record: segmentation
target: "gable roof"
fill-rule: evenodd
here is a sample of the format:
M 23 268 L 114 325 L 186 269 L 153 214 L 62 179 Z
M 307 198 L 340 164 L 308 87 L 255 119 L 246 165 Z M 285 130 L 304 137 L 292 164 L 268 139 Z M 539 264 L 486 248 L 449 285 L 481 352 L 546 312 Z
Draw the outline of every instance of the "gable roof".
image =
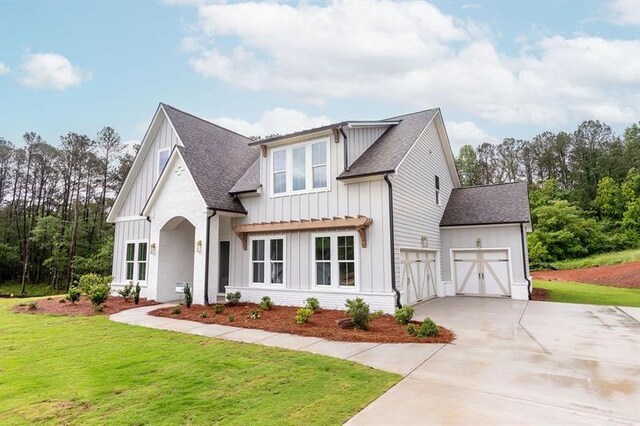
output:
M 240 178 L 237 182 L 231 189 L 229 192 L 232 194 L 237 194 L 257 191 L 261 187 L 260 176 L 260 161 L 258 156 L 254 162 Z
M 409 151 L 425 128 L 438 113 L 440 109 L 430 109 L 423 111 L 404 115 L 383 120 L 384 121 L 399 121 L 399 123 L 390 127 L 350 166 L 349 170 L 345 171 L 339 175 L 338 179 L 352 178 L 362 176 L 389 173 L 395 171 L 404 157 Z
M 498 224 L 519 223 L 530 223 L 530 216 L 527 183 L 523 182 L 456 188 L 452 191 L 440 223 L 440 227 L 453 226 Z
M 165 104 L 161 104 L 184 146 L 177 146 L 208 208 L 232 212 L 247 213 L 239 200 L 230 194 L 231 189 L 255 162 L 259 154 L 259 150 L 248 145 L 252 141 L 248 138 Z

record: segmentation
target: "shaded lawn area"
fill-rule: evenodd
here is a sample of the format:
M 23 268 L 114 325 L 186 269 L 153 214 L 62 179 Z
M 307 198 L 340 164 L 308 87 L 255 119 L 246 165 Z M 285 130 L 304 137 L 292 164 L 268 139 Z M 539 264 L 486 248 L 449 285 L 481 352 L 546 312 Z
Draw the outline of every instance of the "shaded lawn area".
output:
M 640 307 L 640 289 L 626 288 L 619 288 L 573 282 L 556 281 L 534 280 L 534 288 L 541 288 L 548 291 L 548 300 L 556 302 L 574 303 L 604 305 L 612 305 Z
M 570 269 L 579 269 L 583 268 L 608 265 L 639 261 L 640 259 L 640 249 L 631 249 L 622 251 L 599 254 L 579 259 L 570 259 L 551 263 L 554 268 L 563 270 Z
M 223 341 L 196 336 L 150 329 L 111 322 L 106 316 L 78 317 L 21 314 L 9 311 L 17 300 L 0 300 L 0 424 L 212 424 L 341 424 L 398 381 L 400 376 L 376 370 L 353 363 L 320 356 L 255 345 Z
M 34 284 L 26 284 L 26 293 L 25 297 L 48 296 L 64 293 L 64 288 L 61 290 L 57 290 L 47 284 Z M 16 297 L 20 297 L 21 287 L 21 282 L 4 282 L 0 284 L 0 297 L 9 297 L 13 294 Z

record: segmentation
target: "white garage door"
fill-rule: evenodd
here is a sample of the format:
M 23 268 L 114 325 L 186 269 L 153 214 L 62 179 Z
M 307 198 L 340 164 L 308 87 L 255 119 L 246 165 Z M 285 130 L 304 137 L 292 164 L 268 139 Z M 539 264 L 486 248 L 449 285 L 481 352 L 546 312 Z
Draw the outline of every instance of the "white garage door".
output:
M 406 296 L 406 304 L 413 304 L 436 296 L 436 252 L 423 250 L 401 250 L 401 281 L 403 284 Z
M 471 250 L 453 250 L 454 281 L 457 294 L 481 296 L 510 296 L 511 292 L 510 266 L 509 251 L 504 249 L 475 249 Z

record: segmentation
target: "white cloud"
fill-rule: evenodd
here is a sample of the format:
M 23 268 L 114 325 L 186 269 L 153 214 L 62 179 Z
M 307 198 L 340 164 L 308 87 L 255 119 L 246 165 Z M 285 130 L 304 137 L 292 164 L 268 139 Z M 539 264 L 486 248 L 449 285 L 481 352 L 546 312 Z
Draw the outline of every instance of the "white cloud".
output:
M 270 110 L 265 111 L 257 122 L 252 123 L 242 119 L 223 117 L 212 119 L 211 121 L 221 126 L 239 133 L 246 136 L 265 136 L 275 134 L 284 134 L 325 125 L 331 123 L 330 119 L 324 116 L 320 116 L 312 117 L 303 112 L 291 109 L 281 108 L 275 108 Z
M 611 20 L 618 25 L 640 25 L 640 3 L 636 0 L 614 0 L 609 3 L 611 14 Z
M 8 73 L 10 70 L 10 68 L 4 64 L 5 63 L 0 62 L 0 75 L 2 75 Z
M 25 57 L 21 65 L 22 75 L 21 80 L 22 84 L 28 87 L 43 89 L 48 89 L 63 90 L 70 87 L 76 86 L 85 81 L 89 80 L 92 76 L 91 72 L 79 68 L 72 65 L 69 60 L 60 54 L 52 53 L 28 53 Z
M 498 139 L 490 135 L 484 130 L 476 125 L 474 122 L 468 121 L 459 122 L 447 121 L 446 126 L 447 132 L 454 154 L 457 154 L 462 146 L 468 144 L 473 146 L 477 146 L 484 142 L 496 143 Z
M 627 122 L 631 114 L 640 115 L 637 101 L 640 84 L 640 57 L 629 54 L 640 50 L 640 40 L 615 40 L 585 36 L 540 38 L 524 46 L 521 54 L 509 55 L 499 52 L 489 30 L 481 23 L 464 21 L 445 14 L 426 2 L 336 2 L 320 5 L 302 2 L 297 5 L 270 3 L 231 3 L 197 4 L 198 20 L 182 45 L 190 54 L 189 64 L 198 74 L 217 79 L 244 90 L 285 92 L 305 101 L 319 104 L 329 99 L 359 99 L 390 100 L 422 108 L 436 106 L 459 110 L 493 122 L 559 125 L 593 117 L 597 111 L 605 111 L 612 121 Z

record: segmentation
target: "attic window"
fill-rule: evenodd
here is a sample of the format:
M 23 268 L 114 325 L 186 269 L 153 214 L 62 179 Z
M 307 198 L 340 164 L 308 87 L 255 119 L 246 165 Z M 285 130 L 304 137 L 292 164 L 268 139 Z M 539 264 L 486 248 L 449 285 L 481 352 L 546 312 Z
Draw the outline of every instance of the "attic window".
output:
M 162 172 L 169 158 L 170 154 L 170 148 L 163 148 L 165 149 L 160 149 L 158 152 L 158 176 Z
M 438 176 L 435 176 L 435 200 L 437 205 L 440 205 L 440 180 Z

